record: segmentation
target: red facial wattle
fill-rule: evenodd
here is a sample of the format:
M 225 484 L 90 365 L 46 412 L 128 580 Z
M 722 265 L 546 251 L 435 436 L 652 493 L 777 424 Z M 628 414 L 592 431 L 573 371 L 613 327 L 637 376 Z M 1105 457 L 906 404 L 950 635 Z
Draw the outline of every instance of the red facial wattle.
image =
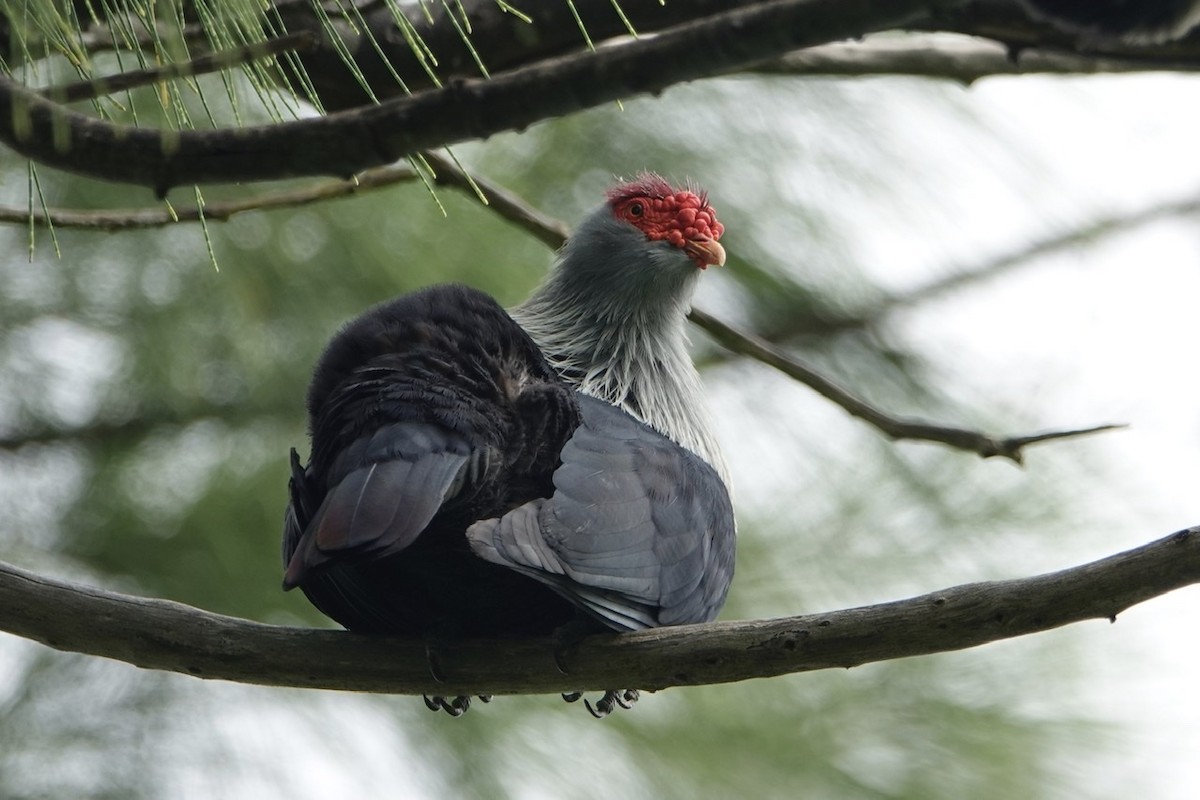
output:
M 705 197 L 686 190 L 675 190 L 656 176 L 643 176 L 636 181 L 616 187 L 609 195 L 609 201 L 615 216 L 630 223 L 643 232 L 649 241 L 664 241 L 684 251 L 700 269 L 725 264 L 725 250 L 717 241 L 725 230 Z

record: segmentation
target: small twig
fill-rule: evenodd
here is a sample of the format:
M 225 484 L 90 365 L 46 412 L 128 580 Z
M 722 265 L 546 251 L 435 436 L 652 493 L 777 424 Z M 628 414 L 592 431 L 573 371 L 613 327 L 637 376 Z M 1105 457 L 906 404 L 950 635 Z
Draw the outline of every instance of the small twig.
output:
M 206 203 L 203 216 L 208 222 L 225 221 L 240 213 L 294 207 L 340 198 L 419 179 L 415 171 L 406 164 L 369 169 L 350 180 L 326 180 L 307 187 L 269 193 L 246 199 Z M 120 209 L 97 211 L 70 209 L 49 209 L 49 216 L 37 209 L 0 207 L 0 222 L 26 223 L 31 220 L 38 225 L 51 224 L 55 227 L 112 231 L 118 230 L 163 227 L 181 222 L 199 222 L 199 209 L 194 207 L 154 208 Z
M 57 103 L 68 103 L 100 97 L 166 80 L 190 77 L 220 71 L 246 62 L 268 58 L 290 51 L 305 52 L 316 49 L 321 41 L 314 32 L 302 31 L 201 56 L 191 60 L 150 69 L 137 70 L 48 88 L 39 93 Z
M 450 160 L 427 150 L 423 155 L 428 163 L 438 169 L 434 181 L 440 185 L 450 186 L 474 195 L 475 187 L 482 191 L 489 207 L 500 216 L 530 233 L 555 250 L 562 245 L 569 233 L 569 227 L 564 223 L 540 212 L 514 193 L 505 188 L 476 176 L 469 177 Z
M 1040 442 L 1080 436 L 1123 427 L 1119 425 L 1108 424 L 1079 429 L 1054 431 L 1011 437 L 996 437 L 977 431 L 930 423 L 918 419 L 894 417 L 881 411 L 768 342 L 740 331 L 700 310 L 693 309 L 690 319 L 726 348 L 771 366 L 812 389 L 850 414 L 867 422 L 891 438 L 938 442 L 958 449 L 974 452 L 984 458 L 1000 456 L 1022 464 L 1024 446 Z

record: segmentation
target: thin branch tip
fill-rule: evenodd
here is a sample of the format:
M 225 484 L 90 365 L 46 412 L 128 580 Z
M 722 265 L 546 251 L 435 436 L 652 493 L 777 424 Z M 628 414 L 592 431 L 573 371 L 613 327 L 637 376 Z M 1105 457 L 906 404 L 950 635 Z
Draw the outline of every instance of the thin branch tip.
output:
M 1009 437 L 1000 441 L 995 452 L 991 453 L 980 453 L 985 457 L 998 456 L 1012 459 L 1020 464 L 1023 460 L 1023 449 L 1031 445 L 1051 441 L 1079 438 L 1100 433 L 1126 429 L 1131 426 L 1127 423 L 1106 423 L 1082 428 L 1047 431 L 1023 436 Z

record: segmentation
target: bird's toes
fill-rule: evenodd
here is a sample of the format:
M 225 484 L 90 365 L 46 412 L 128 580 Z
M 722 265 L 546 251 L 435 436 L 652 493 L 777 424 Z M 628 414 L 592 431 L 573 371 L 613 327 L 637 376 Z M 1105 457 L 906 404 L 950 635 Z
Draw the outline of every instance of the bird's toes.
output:
M 640 697 L 639 691 L 634 689 L 625 690 L 609 690 L 593 705 L 589 699 L 584 701 L 586 707 L 593 717 L 598 719 L 606 717 L 618 707 L 630 710 Z M 573 692 L 574 697 L 569 697 L 566 693 L 562 696 L 570 703 L 579 698 L 580 693 Z
M 462 716 L 469 708 L 471 704 L 471 698 L 467 696 L 448 697 L 423 695 L 423 699 L 427 707 L 433 712 L 444 711 L 452 717 Z M 492 696 L 479 696 L 483 702 L 490 702 Z

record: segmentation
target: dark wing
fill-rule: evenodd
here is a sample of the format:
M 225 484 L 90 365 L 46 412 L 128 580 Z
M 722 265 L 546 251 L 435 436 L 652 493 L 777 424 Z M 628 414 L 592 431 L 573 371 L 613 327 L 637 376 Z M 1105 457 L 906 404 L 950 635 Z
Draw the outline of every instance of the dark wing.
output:
M 290 504 L 284 522 L 285 589 L 304 584 L 334 562 L 351 565 L 387 557 L 409 548 L 436 518 L 459 517 L 458 542 L 466 522 L 507 511 L 514 491 L 526 502 L 530 486 L 547 484 L 559 450 L 578 420 L 573 395 L 555 376 L 528 335 L 490 297 L 461 286 L 437 286 L 379 305 L 345 327 L 331 342 L 319 362 L 308 395 L 313 448 L 311 463 L 303 469 L 293 454 Z
M 473 551 L 480 557 L 540 580 L 614 630 L 630 630 L 707 621 L 715 617 L 724 602 L 733 573 L 735 535 L 733 513 L 727 489 L 712 466 L 619 409 L 592 398 L 579 397 L 582 422 L 561 452 L 562 466 L 553 474 L 554 492 L 550 498 L 531 501 L 498 518 L 484 520 L 471 526 L 467 533 Z
M 326 481 L 331 487 L 314 511 L 309 511 L 315 500 L 306 490 L 308 482 L 293 452 L 292 502 L 285 519 L 285 589 L 302 583 L 310 571 L 337 557 L 381 558 L 409 547 L 448 500 L 455 498 L 464 485 L 488 471 L 490 448 L 473 448 L 461 437 L 429 423 L 405 422 L 386 425 L 350 444 L 335 458 Z

